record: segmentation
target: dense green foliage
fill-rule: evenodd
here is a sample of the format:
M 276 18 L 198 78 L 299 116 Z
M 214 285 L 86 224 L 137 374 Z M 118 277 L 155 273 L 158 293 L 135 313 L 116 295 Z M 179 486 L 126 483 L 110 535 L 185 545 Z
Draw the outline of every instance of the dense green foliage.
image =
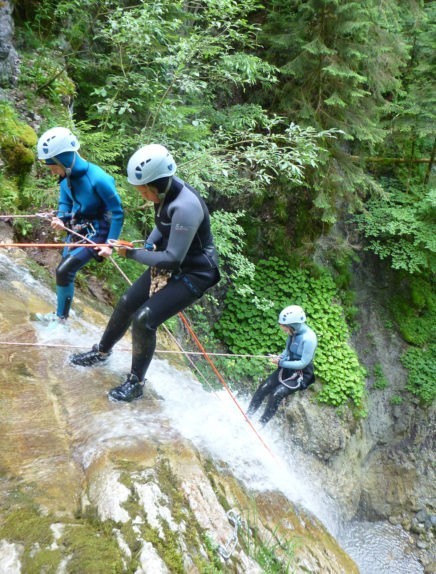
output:
M 224 279 L 213 295 L 218 312 L 206 301 L 191 310 L 211 345 L 218 344 L 205 323 L 217 320 L 220 301 L 229 287 L 219 330 L 222 345 L 255 353 L 271 352 L 270 342 L 282 347 L 275 322 L 280 305 L 299 302 L 305 305 L 320 338 L 316 369 L 324 384 L 318 398 L 331 404 L 362 403 L 363 375 L 347 342 L 348 332 L 343 317 L 352 318 L 352 298 L 347 292 L 353 258 L 350 234 L 397 271 L 400 280 L 392 286 L 391 314 L 402 336 L 413 347 L 403 359 L 410 371 L 409 389 L 427 402 L 433 394 L 428 383 L 419 384 L 416 372 L 426 372 L 424 365 L 433 366 L 428 334 L 433 311 L 434 235 L 435 201 L 431 178 L 435 154 L 433 68 L 435 3 L 418 1 L 274 0 L 263 6 L 256 0 L 213 0 L 198 3 L 164 0 L 121 1 L 105 0 L 33 0 L 15 3 L 16 32 L 21 59 L 20 81 L 10 100 L 18 99 L 41 116 L 40 132 L 54 125 L 70 125 L 81 139 L 83 156 L 103 166 L 114 175 L 127 212 L 123 238 L 141 238 L 152 226 L 152 212 L 143 209 L 139 196 L 125 184 L 125 161 L 138 146 L 154 141 L 168 145 L 176 157 L 180 176 L 198 188 L 210 206 Z M 39 166 L 26 176 L 33 163 L 32 132 L 12 105 L 0 103 L 0 158 L 7 168 L 0 175 L 0 209 L 6 213 L 56 207 L 56 185 Z M 314 255 L 333 268 L 336 286 L 342 290 L 343 311 L 328 272 L 316 278 L 297 269 L 299 261 L 310 262 Z M 114 293 L 120 293 L 125 283 L 105 265 L 95 271 Z M 286 287 L 278 292 L 268 285 L 263 261 L 273 261 Z M 265 360 L 250 365 L 231 360 L 228 369 L 234 373 L 263 373 Z M 340 328 L 325 325 L 316 305 L 328 306 Z M 332 240 L 332 225 L 347 220 L 346 239 Z M 250 304 L 250 330 L 243 330 L 231 313 L 247 312 Z M 140 270 L 130 262 L 120 262 L 132 280 Z M 17 227 L 20 234 L 32 234 L 32 225 L 22 222 Z M 261 343 L 255 324 L 273 338 Z
M 278 354 L 283 350 L 285 342 L 283 334 L 277 325 L 277 314 L 290 302 L 303 306 L 309 318 L 309 323 L 318 336 L 318 346 L 315 359 L 316 373 L 324 383 L 322 391 L 317 395 L 320 401 L 338 406 L 351 401 L 357 407 L 361 406 L 364 389 L 364 370 L 360 365 L 356 354 L 347 343 L 349 332 L 341 308 L 337 301 L 338 297 L 337 289 L 330 275 L 323 270 L 318 276 L 313 276 L 306 270 L 290 268 L 287 263 L 277 258 L 257 262 L 254 280 L 256 287 L 256 296 L 235 296 L 231 289 L 227 295 L 225 308 L 220 320 L 215 329 L 220 338 L 227 341 L 232 352 L 242 354 Z
M 436 214 L 436 193 L 434 189 L 429 189 L 421 185 L 414 186 L 412 190 L 400 190 L 394 187 L 386 187 L 384 197 L 373 197 L 366 204 L 367 212 L 356 217 L 360 231 L 369 239 L 368 247 L 382 259 L 389 257 L 393 269 L 403 269 L 411 273 L 417 273 L 436 270 L 436 239 L 434 222 Z M 386 185 L 393 183 L 388 181 Z M 382 180 L 383 186 L 386 181 Z

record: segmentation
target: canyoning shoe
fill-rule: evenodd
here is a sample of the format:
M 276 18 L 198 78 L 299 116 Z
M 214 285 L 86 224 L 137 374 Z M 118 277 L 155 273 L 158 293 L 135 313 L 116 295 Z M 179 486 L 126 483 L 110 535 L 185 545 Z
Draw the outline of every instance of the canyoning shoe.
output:
M 70 362 L 75 365 L 87 367 L 97 364 L 105 362 L 107 360 L 111 353 L 104 353 L 99 350 L 99 346 L 100 345 L 96 344 L 92 347 L 91 351 L 73 354 L 70 359 Z
M 112 389 L 108 394 L 109 399 L 112 401 L 119 402 L 121 401 L 126 402 L 130 402 L 137 399 L 141 398 L 143 395 L 143 391 L 144 383 L 140 381 L 137 376 L 133 374 L 129 374 L 126 381 L 122 384 Z

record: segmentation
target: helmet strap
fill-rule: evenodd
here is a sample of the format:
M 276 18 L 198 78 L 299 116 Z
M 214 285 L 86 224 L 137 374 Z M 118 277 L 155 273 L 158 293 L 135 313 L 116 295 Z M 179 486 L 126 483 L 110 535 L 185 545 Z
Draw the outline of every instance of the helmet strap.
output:
M 167 185 L 166 186 L 163 192 L 159 193 L 158 194 L 159 199 L 162 201 L 165 197 L 169 190 L 170 189 L 173 178 L 171 175 L 168 179 Z
M 52 158 L 54 162 L 65 170 L 65 172 L 69 189 L 72 189 L 72 186 L 70 178 L 71 176 L 72 170 L 75 164 L 77 152 L 73 152 L 73 160 L 70 167 L 67 167 L 60 162 L 56 156 Z

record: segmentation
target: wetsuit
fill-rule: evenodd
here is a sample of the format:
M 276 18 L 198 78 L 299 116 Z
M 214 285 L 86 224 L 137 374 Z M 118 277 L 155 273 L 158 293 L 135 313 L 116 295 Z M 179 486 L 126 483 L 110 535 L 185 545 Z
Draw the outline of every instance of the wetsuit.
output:
M 60 193 L 57 216 L 63 221 L 66 226 L 96 243 L 104 243 L 109 239 L 117 239 L 121 231 L 123 220 L 123 210 L 120 198 L 115 187 L 114 179 L 99 167 L 87 161 L 76 154 L 70 176 L 62 178 L 60 182 Z M 74 293 L 74 280 L 77 272 L 93 258 L 101 261 L 92 248 L 64 248 L 61 261 L 56 270 L 57 300 L 57 310 L 56 315 L 67 319 Z M 77 236 L 70 234 L 67 239 L 68 243 L 82 241 Z
M 121 298 L 113 312 L 99 345 L 100 352 L 108 353 L 114 345 L 125 333 L 132 324 L 132 364 L 131 373 L 135 375 L 142 381 L 150 363 L 156 346 L 156 330 L 159 325 L 200 298 L 207 289 L 218 283 L 220 278 L 217 255 L 210 227 L 210 220 L 208 210 L 203 200 L 195 190 L 177 177 L 173 177 L 170 187 L 159 204 L 155 204 L 155 227 L 147 239 L 146 245 L 155 245 L 155 251 L 144 248 L 128 250 L 127 257 L 151 267 L 167 270 L 171 273 L 171 277 L 163 288 L 150 296 L 151 274 L 149 267 Z
M 317 345 L 317 337 L 313 330 L 304 323 L 292 325 L 296 333 L 288 336 L 284 352 L 281 354 L 277 369 L 257 389 L 250 403 L 247 413 L 251 415 L 255 413 L 265 398 L 269 395 L 266 408 L 260 420 L 261 424 L 266 424 L 276 412 L 281 401 L 289 395 L 298 390 L 304 390 L 315 381 L 313 359 Z

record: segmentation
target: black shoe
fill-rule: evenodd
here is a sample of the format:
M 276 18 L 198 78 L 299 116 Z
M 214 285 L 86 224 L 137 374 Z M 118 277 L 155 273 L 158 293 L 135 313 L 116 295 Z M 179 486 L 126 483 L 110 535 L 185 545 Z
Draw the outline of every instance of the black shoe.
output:
M 94 344 L 91 351 L 73 354 L 70 359 L 71 363 L 75 365 L 87 367 L 106 361 L 111 353 L 104 353 L 99 350 L 98 344 Z
M 115 401 L 119 401 L 130 402 L 143 396 L 143 391 L 144 383 L 139 381 L 137 376 L 133 374 L 129 374 L 127 380 L 122 384 L 117 387 L 113 388 L 108 394 L 109 399 Z

